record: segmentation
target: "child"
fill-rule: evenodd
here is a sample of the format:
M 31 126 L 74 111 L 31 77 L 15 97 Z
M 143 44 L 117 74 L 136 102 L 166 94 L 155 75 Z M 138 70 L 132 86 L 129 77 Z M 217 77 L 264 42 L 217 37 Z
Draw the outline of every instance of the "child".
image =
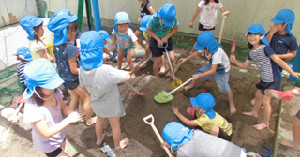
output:
M 23 74 L 23 70 L 26 64 L 27 65 L 31 60 L 32 62 L 32 56 L 30 50 L 26 47 L 21 47 L 17 49 L 17 60 L 20 60 L 21 62 L 17 67 L 17 76 L 19 77 L 20 81 L 21 85 L 22 84 L 24 89 L 28 88 L 25 85 L 25 78 Z
M 182 115 L 179 111 L 177 107 L 173 107 L 173 113 L 185 124 L 189 126 L 199 126 L 206 132 L 210 134 L 226 140 L 231 141 L 232 131 L 232 124 L 227 122 L 227 120 L 225 119 L 213 110 L 213 106 L 214 107 L 216 103 L 214 98 L 211 94 L 207 93 L 203 93 L 201 94 L 200 94 L 196 97 L 192 97 L 191 96 L 190 101 L 192 105 L 192 109 L 196 114 L 196 120 L 190 120 Z M 194 115 L 195 114 L 190 115 L 193 117 Z
M 149 21 L 147 25 L 147 33 L 151 36 L 150 43 L 150 48 L 152 52 L 152 56 L 155 61 L 153 65 L 153 70 L 154 76 L 158 77 L 159 71 L 159 65 L 162 64 L 162 60 L 161 56 L 162 56 L 164 52 L 169 54 L 173 69 L 174 69 L 174 60 L 173 45 L 172 36 L 177 32 L 179 27 L 178 25 L 179 23 L 176 18 L 176 11 L 174 5 L 169 3 L 166 3 L 157 11 Z M 165 50 L 162 46 L 167 46 L 167 51 L 169 52 L 165 52 Z
M 49 56 L 47 52 L 47 50 L 44 43 L 42 42 L 40 38 L 44 35 L 43 23 L 43 19 L 42 18 L 38 18 L 35 16 L 31 15 L 27 15 L 21 19 L 20 24 L 25 31 L 27 32 L 28 36 L 27 38 L 31 41 L 33 41 L 31 44 L 30 49 L 33 59 L 42 58 L 49 59 L 47 60 L 53 61 L 53 57 Z
M 88 90 L 91 95 L 91 105 L 93 109 L 97 116 L 97 121 L 95 126 L 97 138 L 97 145 L 101 144 L 104 138 L 105 134 L 103 134 L 103 127 L 106 120 L 108 118 L 112 128 L 114 145 L 115 149 L 124 149 L 128 143 L 128 139 L 126 138 L 120 141 L 121 137 L 120 118 L 126 114 L 118 88 L 117 83 L 127 81 L 130 77 L 127 71 L 120 70 L 116 69 L 109 65 L 103 64 L 102 53 L 103 44 L 101 36 L 96 31 L 91 31 L 83 33 L 80 40 L 82 49 L 80 53 L 81 61 L 81 65 L 80 69 L 79 74 L 80 83 Z
M 261 130 L 269 127 L 269 121 L 271 114 L 272 109 L 270 103 L 271 97 L 265 93 L 266 88 L 267 89 L 280 90 L 281 81 L 281 77 L 280 72 L 278 68 L 278 65 L 295 77 L 298 78 L 300 77 L 300 73 L 295 73 L 287 64 L 278 57 L 269 45 L 265 37 L 264 36 L 265 32 L 262 25 L 258 24 L 252 24 L 248 29 L 247 38 L 248 36 L 248 47 L 250 50 L 247 60 L 243 63 L 237 61 L 233 54 L 230 59 L 233 63 L 242 68 L 247 68 L 252 61 L 257 64 L 260 72 L 261 80 L 256 86 L 257 90 L 255 97 L 255 103 L 252 111 L 248 112 L 243 112 L 244 115 L 252 116 L 257 117 L 259 109 L 261 108 L 261 105 L 263 105 L 264 115 L 263 122 L 252 126 L 257 130 Z
M 43 58 L 37 59 L 29 63 L 24 69 L 25 81 L 25 85 L 28 87 L 23 94 L 23 98 L 27 99 L 25 105 L 24 110 L 23 121 L 26 123 L 31 123 L 32 129 L 32 138 L 34 147 L 39 151 L 43 152 L 48 156 L 65 156 L 69 155 L 65 151 L 66 142 L 67 134 L 67 128 L 68 124 L 77 122 L 81 120 L 80 116 L 77 112 L 73 112 L 65 103 L 63 99 L 63 94 L 58 88 L 64 81 L 58 75 L 53 64 L 49 61 Z M 63 119 L 62 113 L 68 117 Z
M 162 136 L 166 141 L 161 144 L 162 148 L 164 146 L 171 147 L 171 150 L 177 150 L 176 155 L 178 157 L 235 157 L 246 157 L 246 153 L 242 149 L 236 145 L 230 142 L 205 133 L 203 131 L 190 129 L 180 123 L 176 122 L 171 122 L 166 124 L 162 132 Z
M 149 47 L 150 45 L 150 40 L 151 36 L 146 32 L 147 30 L 147 24 L 151 18 L 153 16 L 149 15 L 145 15 L 142 19 L 141 21 L 141 25 L 139 29 L 143 34 L 144 39 L 145 37 L 146 46 L 144 47 L 145 49 L 146 54 L 145 55 L 143 59 L 144 62 L 147 58 L 151 57 L 151 51 Z M 163 63 L 160 65 L 162 65 L 164 69 L 164 67 Z M 163 59 L 162 60 L 163 62 Z
M 191 28 L 193 27 L 193 23 L 195 19 L 198 15 L 201 10 L 201 14 L 199 22 L 198 33 L 199 34 L 205 31 L 209 31 L 213 33 L 215 33 L 215 27 L 217 23 L 218 11 L 219 10 L 223 13 L 226 11 L 221 2 L 218 1 L 220 0 L 201 0 L 203 1 L 199 2 L 198 6 L 195 11 L 189 24 L 190 29 Z M 227 16 L 229 16 L 230 12 L 228 10 Z
M 113 56 L 113 52 L 111 52 L 108 48 L 107 43 L 111 41 L 110 37 L 109 39 L 109 34 L 105 31 L 103 30 L 101 30 L 98 32 L 103 40 L 103 42 L 104 46 L 102 50 L 104 52 L 103 55 L 103 63 L 106 63 L 109 58 Z
M 122 62 L 124 54 L 125 51 L 128 50 L 127 57 L 127 61 L 130 71 L 134 71 L 134 66 L 132 62 L 132 49 L 137 48 L 139 48 L 139 44 L 138 44 L 136 35 L 132 32 L 132 30 L 128 27 L 130 22 L 128 15 L 126 12 L 120 12 L 116 13 L 114 20 L 115 23 L 113 27 L 113 40 L 114 50 L 117 42 L 118 45 L 117 48 L 118 53 L 117 58 L 118 69 L 121 69 Z M 133 72 L 130 74 L 133 79 L 135 76 L 135 74 Z
M 91 118 L 92 114 L 92 110 L 90 106 L 90 97 L 86 89 L 80 86 L 79 81 L 78 74 L 79 70 L 76 55 L 79 50 L 79 48 L 73 45 L 68 44 L 68 42 L 74 39 L 78 25 L 76 19 L 77 21 L 77 16 L 71 16 L 65 12 L 59 12 L 52 17 L 49 22 L 48 26 L 49 30 L 54 33 L 54 53 L 57 65 L 57 69 L 60 76 L 65 81 L 64 84 L 70 94 L 71 100 L 69 106 L 75 110 L 78 103 L 79 97 L 83 97 L 83 108 L 85 115 L 86 125 L 91 125 L 95 123 L 93 119 Z
M 183 88 L 187 91 L 195 86 L 199 78 L 201 81 L 214 77 L 216 81 L 218 86 L 218 90 L 222 93 L 227 94 L 229 102 L 230 109 L 230 113 L 233 114 L 237 111 L 236 110 L 234 103 L 233 96 L 229 83 L 229 77 L 230 63 L 229 59 L 227 55 L 222 48 L 219 48 L 216 40 L 213 33 L 206 31 L 204 32 L 199 34 L 197 40 L 196 44 L 192 50 L 193 52 L 187 58 L 183 58 L 179 60 L 179 63 L 183 63 L 190 59 L 191 58 L 198 56 L 200 53 L 199 49 L 205 55 L 209 62 L 209 63 L 205 65 L 198 70 L 197 70 L 193 76 L 193 79 L 191 84 Z

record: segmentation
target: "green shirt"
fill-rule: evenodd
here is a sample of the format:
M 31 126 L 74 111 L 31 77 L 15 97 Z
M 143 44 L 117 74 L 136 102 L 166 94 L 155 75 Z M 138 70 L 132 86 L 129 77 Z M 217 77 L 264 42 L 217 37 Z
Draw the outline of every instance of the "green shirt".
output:
M 174 22 L 173 27 L 171 27 L 166 26 L 160 22 L 160 21 L 158 17 L 151 17 L 151 19 L 149 19 L 149 21 L 147 25 L 147 28 L 151 29 L 157 36 L 161 39 L 165 36 L 171 31 L 175 25 L 176 27 L 179 23 L 176 18 L 175 18 Z

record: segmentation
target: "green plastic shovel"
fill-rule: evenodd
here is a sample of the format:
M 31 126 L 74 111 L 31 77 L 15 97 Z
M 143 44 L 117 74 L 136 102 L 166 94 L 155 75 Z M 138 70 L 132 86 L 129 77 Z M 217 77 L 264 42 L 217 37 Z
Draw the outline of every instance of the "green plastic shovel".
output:
M 166 103 L 172 100 L 173 100 L 173 96 L 172 94 L 179 89 L 185 85 L 194 78 L 189 78 L 188 80 L 176 88 L 170 92 L 168 93 L 164 91 L 162 91 L 158 92 L 158 94 L 154 96 L 154 100 L 159 103 Z

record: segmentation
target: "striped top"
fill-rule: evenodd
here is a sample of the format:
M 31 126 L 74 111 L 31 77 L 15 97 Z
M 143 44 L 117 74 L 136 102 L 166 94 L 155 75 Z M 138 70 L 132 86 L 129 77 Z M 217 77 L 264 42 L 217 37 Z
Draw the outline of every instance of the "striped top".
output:
M 253 49 L 251 49 L 248 55 L 248 60 L 251 60 L 257 65 L 260 72 L 260 75 L 263 82 L 273 82 L 277 80 L 281 77 L 280 72 L 278 66 L 278 64 L 273 61 L 270 57 L 271 55 L 275 54 L 275 53 L 271 47 L 265 45 L 261 45 L 260 47 L 255 50 Z
M 21 84 L 24 86 L 25 84 L 25 76 L 23 74 L 23 70 L 25 65 L 29 63 L 28 61 L 24 61 L 20 63 L 17 67 L 17 76 L 19 76 Z

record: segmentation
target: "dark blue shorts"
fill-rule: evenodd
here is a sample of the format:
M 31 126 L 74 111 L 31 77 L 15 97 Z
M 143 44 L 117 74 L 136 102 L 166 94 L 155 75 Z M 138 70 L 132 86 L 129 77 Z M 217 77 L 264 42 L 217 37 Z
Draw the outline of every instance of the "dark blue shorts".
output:
M 265 93 L 263 92 L 267 89 L 278 90 L 280 90 L 281 84 L 281 78 L 273 82 L 263 82 L 261 79 L 261 83 L 260 81 L 257 85 L 256 83 L 256 88 L 262 91 L 263 95 Z
M 72 81 L 65 81 L 63 84 L 66 88 L 70 90 L 74 90 L 79 84 L 79 79 Z
M 55 157 L 61 153 L 62 152 L 62 148 L 60 147 L 58 148 L 52 152 L 50 153 L 45 153 L 47 157 Z
M 152 52 L 152 56 L 154 57 L 158 57 L 162 56 L 164 51 L 165 51 L 164 48 L 159 48 L 157 43 L 157 39 L 156 41 L 155 39 L 151 37 L 150 42 L 150 48 Z M 167 51 L 172 51 L 173 49 L 173 43 L 172 38 L 169 38 L 168 40 L 168 44 Z M 162 45 L 165 46 L 165 45 L 166 44 Z
M 198 30 L 200 31 L 204 31 L 215 30 L 215 27 L 211 28 L 205 28 L 204 25 L 203 26 L 200 22 L 199 25 Z

